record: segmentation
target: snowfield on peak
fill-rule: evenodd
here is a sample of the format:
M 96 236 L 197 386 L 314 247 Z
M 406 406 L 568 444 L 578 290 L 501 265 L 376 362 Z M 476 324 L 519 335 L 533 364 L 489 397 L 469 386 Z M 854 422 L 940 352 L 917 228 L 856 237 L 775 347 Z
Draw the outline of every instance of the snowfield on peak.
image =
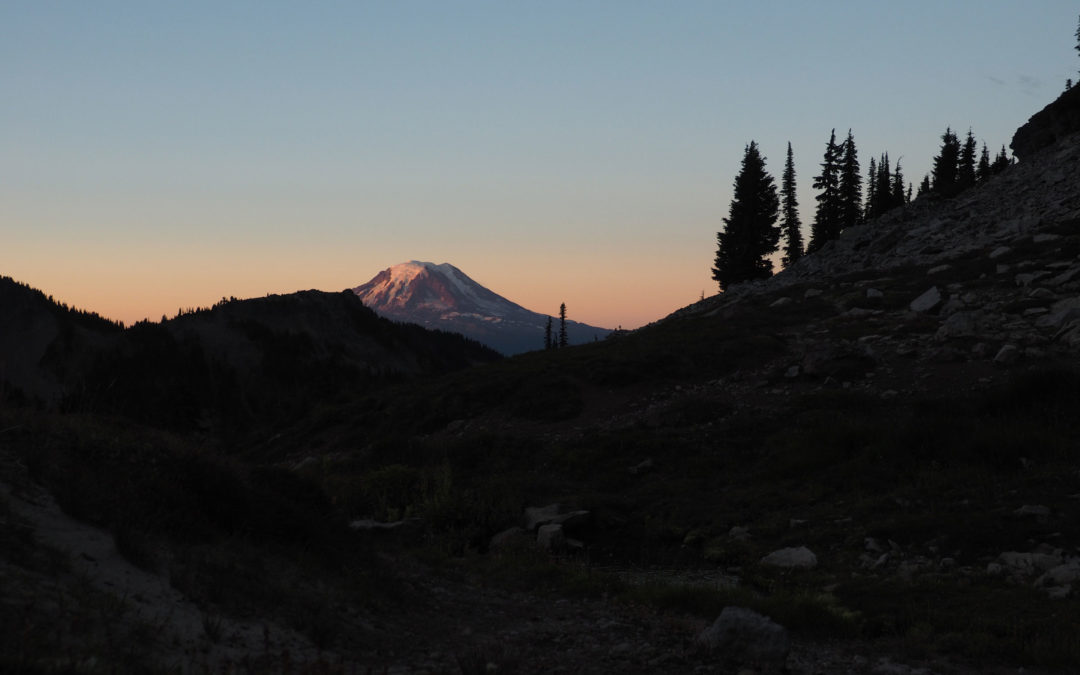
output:
M 352 289 L 366 305 L 381 315 L 397 321 L 416 323 L 429 328 L 460 333 L 508 355 L 543 348 L 545 326 L 551 316 L 529 310 L 482 286 L 454 265 L 447 263 L 438 264 L 413 260 L 392 266 L 380 272 L 368 282 Z M 578 344 L 606 337 L 612 331 L 568 320 L 567 325 L 570 344 Z

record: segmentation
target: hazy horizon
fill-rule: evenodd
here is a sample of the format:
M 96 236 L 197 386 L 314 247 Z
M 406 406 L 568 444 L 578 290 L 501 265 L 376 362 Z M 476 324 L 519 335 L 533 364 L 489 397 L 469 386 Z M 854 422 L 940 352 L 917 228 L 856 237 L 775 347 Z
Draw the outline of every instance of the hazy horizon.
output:
M 882 3 L 826 2 L 789 6 L 701 1 L 661 5 L 639 2 L 308 4 L 195 2 L 173 7 L 132 3 L 10 3 L 0 9 L 0 82 L 7 104 L 0 111 L 0 219 L 5 233 L 0 272 L 75 306 L 130 324 L 230 297 L 253 297 L 313 288 L 332 292 L 358 286 L 392 265 L 411 260 L 452 263 L 480 284 L 531 310 L 553 315 L 565 301 L 574 320 L 605 327 L 636 328 L 717 291 L 709 272 L 744 146 L 755 139 L 778 179 L 788 141 L 793 144 L 804 228 L 814 219 L 812 181 L 831 129 L 854 132 L 864 176 L 870 159 L 887 150 L 916 185 L 929 167 L 947 125 L 963 135 L 969 128 L 996 153 L 1018 127 L 1077 79 L 1076 4 L 1061 0 Z

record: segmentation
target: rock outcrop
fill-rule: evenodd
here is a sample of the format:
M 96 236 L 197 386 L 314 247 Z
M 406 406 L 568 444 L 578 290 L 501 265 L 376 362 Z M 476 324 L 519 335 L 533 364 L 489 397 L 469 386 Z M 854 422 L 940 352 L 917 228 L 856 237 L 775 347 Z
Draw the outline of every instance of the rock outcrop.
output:
M 1059 98 L 1031 117 L 1028 122 L 1016 131 L 1011 142 L 1011 147 L 1015 156 L 1022 161 L 1026 161 L 1036 152 L 1074 133 L 1080 132 L 1080 87 L 1073 87 L 1062 94 Z

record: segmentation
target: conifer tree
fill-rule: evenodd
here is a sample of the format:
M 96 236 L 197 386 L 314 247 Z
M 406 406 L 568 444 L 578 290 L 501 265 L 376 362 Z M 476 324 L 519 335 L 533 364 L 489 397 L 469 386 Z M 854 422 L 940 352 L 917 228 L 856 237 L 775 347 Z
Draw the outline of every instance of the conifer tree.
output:
M 980 184 L 986 181 L 991 175 L 991 167 L 988 149 L 984 141 L 981 149 L 980 158 L 976 170 L 976 182 Z
M 841 148 L 836 144 L 835 129 L 833 129 L 821 165 L 821 174 L 814 177 L 813 187 L 821 192 L 815 197 L 817 203 L 814 222 L 811 229 L 811 239 L 807 251 L 816 251 L 829 241 L 838 237 L 841 226 L 841 204 L 839 196 L 839 183 Z
M 882 154 L 877 163 L 875 175 L 873 179 L 873 200 L 868 206 L 868 219 L 876 218 L 893 207 L 893 184 L 889 158 L 887 152 Z
M 545 350 L 549 350 L 553 348 L 553 334 L 552 317 L 548 316 L 545 328 L 544 345 Z
M 857 225 L 862 221 L 862 178 L 860 172 L 860 166 L 857 156 L 857 150 L 850 128 L 848 134 L 841 147 L 841 154 L 839 178 L 840 224 L 840 230 Z
M 782 222 L 781 229 L 785 240 L 784 255 L 781 261 L 784 268 L 789 267 L 803 255 L 803 248 L 800 217 L 798 211 L 798 203 L 796 193 L 796 181 L 792 147 L 788 141 L 786 161 L 781 183 L 781 208 Z
M 726 290 L 729 285 L 744 281 L 769 277 L 772 273 L 772 263 L 766 256 L 778 250 L 780 228 L 776 224 L 779 208 L 779 201 L 773 177 L 765 169 L 765 159 L 761 155 L 755 141 L 746 146 L 740 171 L 734 182 L 734 191 L 728 217 L 724 218 L 725 229 L 717 234 L 718 245 L 712 276 L 719 283 L 721 290 Z
M 898 159 L 896 163 L 892 178 L 891 196 L 890 203 L 891 207 L 896 207 L 903 206 L 909 201 L 905 199 L 905 183 L 901 168 L 900 159 Z
M 909 204 L 912 200 L 912 195 L 914 187 L 912 183 L 909 181 L 907 188 L 905 196 L 905 204 Z
M 873 210 L 876 204 L 877 166 L 875 157 L 871 157 L 869 164 L 867 179 L 867 192 L 866 201 L 864 207 L 864 221 L 868 221 L 874 217 Z
M 563 348 L 568 346 L 568 337 L 566 321 L 566 307 L 565 303 L 561 303 L 559 312 L 560 324 L 558 334 L 558 347 Z
M 921 182 L 915 197 L 919 197 L 925 194 L 929 194 L 932 190 L 931 183 L 931 179 L 929 174 L 925 174 Z
M 1011 165 L 1011 161 L 1008 156 L 1005 146 L 1003 145 L 1000 152 L 996 157 L 994 161 L 991 165 L 991 174 L 995 175 L 1001 173 Z
M 969 129 L 960 153 L 959 157 L 957 179 L 957 188 L 959 192 L 975 185 L 976 181 L 976 154 L 977 146 L 976 141 L 971 130 Z
M 945 197 L 954 196 L 958 190 L 958 172 L 961 147 L 958 137 L 948 127 L 942 138 L 942 144 L 940 154 L 933 159 L 933 191 Z

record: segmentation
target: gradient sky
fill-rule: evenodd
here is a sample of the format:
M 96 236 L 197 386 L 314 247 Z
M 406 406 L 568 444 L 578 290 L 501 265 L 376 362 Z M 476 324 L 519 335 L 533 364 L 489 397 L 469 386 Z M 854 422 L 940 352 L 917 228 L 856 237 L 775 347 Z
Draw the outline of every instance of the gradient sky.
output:
M 1064 0 L 756 1 L 562 1 L 150 2 L 10 0 L 0 6 L 0 271 L 64 301 L 128 323 L 214 302 L 224 296 L 248 297 L 313 288 L 334 291 L 364 283 L 385 267 L 411 259 L 452 263 L 495 292 L 536 311 L 554 314 L 565 301 L 571 318 L 602 326 L 637 327 L 718 290 L 709 272 L 744 146 L 756 139 L 778 179 L 788 140 L 794 147 L 804 228 L 813 220 L 813 180 L 831 129 L 853 130 L 865 173 L 870 157 L 887 150 L 916 185 L 929 168 L 945 127 L 974 132 L 996 152 L 1018 126 L 1058 95 L 1080 66 L 1074 46 L 1079 4 Z

